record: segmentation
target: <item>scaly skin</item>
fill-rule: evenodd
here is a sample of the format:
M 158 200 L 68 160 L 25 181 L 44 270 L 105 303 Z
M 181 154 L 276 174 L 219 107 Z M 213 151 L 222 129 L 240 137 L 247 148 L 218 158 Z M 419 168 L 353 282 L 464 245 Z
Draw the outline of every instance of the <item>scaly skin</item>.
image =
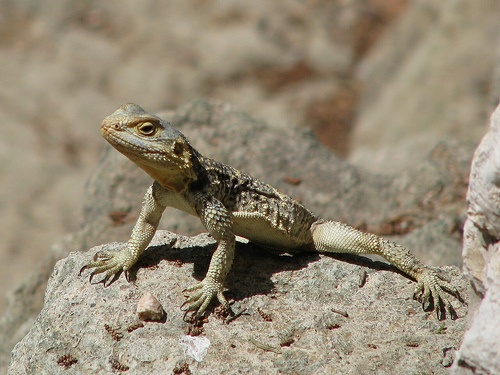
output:
M 136 104 L 124 104 L 102 121 L 101 130 L 103 137 L 117 149 L 149 174 L 155 180 L 145 195 L 143 207 L 126 248 L 119 252 L 113 253 L 102 252 L 81 270 L 94 267 L 91 278 L 96 274 L 105 273 L 104 284 L 121 271 L 128 271 L 147 247 L 154 235 L 164 209 L 170 206 L 199 217 L 205 227 L 218 243 L 205 279 L 185 290 L 195 292 L 186 300 L 187 311 L 194 311 L 199 315 L 203 314 L 215 296 L 226 310 L 229 306 L 223 294 L 225 279 L 230 270 L 234 257 L 235 235 L 239 235 L 257 243 L 284 249 L 300 249 L 328 253 L 339 253 L 378 254 L 418 282 L 414 296 L 421 300 L 425 309 L 436 307 L 438 318 L 444 318 L 447 309 L 451 316 L 456 315 L 448 295 L 461 299 L 456 288 L 451 284 L 439 278 L 435 271 L 422 263 L 405 248 L 372 234 L 364 233 L 342 223 L 320 219 L 298 202 L 261 181 L 228 166 L 203 156 L 191 146 L 183 134 L 162 119 L 147 113 Z

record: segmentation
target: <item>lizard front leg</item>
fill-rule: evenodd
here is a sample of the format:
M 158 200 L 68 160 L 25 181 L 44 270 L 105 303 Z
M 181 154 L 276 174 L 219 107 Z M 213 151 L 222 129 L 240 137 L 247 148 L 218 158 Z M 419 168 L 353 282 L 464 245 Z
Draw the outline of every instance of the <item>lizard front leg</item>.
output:
M 204 313 L 212 299 L 216 297 L 224 309 L 228 309 L 229 305 L 223 294 L 225 279 L 231 268 L 234 257 L 235 241 L 235 237 L 233 229 L 233 223 L 229 213 L 222 203 L 215 198 L 206 196 L 202 194 L 199 194 L 194 197 L 196 201 L 196 208 L 201 221 L 208 231 L 218 243 L 217 247 L 212 256 L 208 271 L 203 281 L 192 286 L 186 289 L 186 291 L 197 291 L 187 299 L 183 306 L 187 305 L 187 311 L 195 311 L 198 316 Z
M 126 248 L 118 252 L 107 252 L 105 251 L 97 253 L 94 257 L 94 261 L 86 265 L 80 270 L 80 274 L 86 269 L 91 268 L 95 268 L 91 274 L 90 282 L 94 275 L 105 272 L 104 285 L 120 271 L 128 271 L 136 262 L 141 254 L 149 244 L 155 233 L 164 210 L 166 206 L 160 203 L 155 194 L 156 189 L 164 189 L 155 182 L 147 191 L 144 198 L 142 208 L 138 220 L 135 225 L 130 239 L 127 244 Z
M 334 252 L 345 253 L 376 254 L 383 257 L 396 267 L 417 281 L 414 297 L 423 303 L 424 311 L 435 306 L 438 319 L 444 319 L 446 307 L 452 317 L 457 316 L 449 299 L 448 293 L 452 295 L 462 302 L 462 300 L 456 288 L 439 277 L 435 270 L 424 264 L 406 248 L 393 242 L 388 241 L 372 234 L 362 232 L 342 223 L 333 221 L 319 221 L 311 226 L 311 232 L 315 248 L 321 252 Z

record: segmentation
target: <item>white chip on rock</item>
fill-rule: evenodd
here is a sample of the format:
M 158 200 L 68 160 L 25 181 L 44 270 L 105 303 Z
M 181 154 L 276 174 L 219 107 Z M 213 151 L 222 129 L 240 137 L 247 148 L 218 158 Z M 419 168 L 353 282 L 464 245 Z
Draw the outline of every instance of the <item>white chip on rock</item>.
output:
M 210 345 L 210 341 L 207 337 L 193 336 L 186 335 L 179 339 L 179 343 L 183 348 L 185 354 L 193 358 L 199 362 L 203 360 L 207 353 Z

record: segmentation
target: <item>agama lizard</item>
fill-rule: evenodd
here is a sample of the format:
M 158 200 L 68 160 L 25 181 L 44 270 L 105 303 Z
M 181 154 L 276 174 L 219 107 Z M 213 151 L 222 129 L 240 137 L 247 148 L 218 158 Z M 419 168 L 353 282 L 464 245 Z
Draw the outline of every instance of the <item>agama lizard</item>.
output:
M 203 314 L 214 296 L 226 310 L 230 307 L 223 293 L 225 280 L 233 262 L 236 234 L 253 242 L 282 249 L 300 249 L 325 253 L 351 253 L 380 255 L 396 267 L 417 281 L 414 297 L 422 301 L 425 310 L 436 307 L 438 318 L 444 318 L 447 309 L 453 317 L 454 311 L 448 293 L 461 300 L 457 290 L 452 284 L 441 279 L 432 268 L 422 263 L 404 247 L 372 234 L 362 232 L 340 222 L 321 219 L 301 204 L 266 183 L 212 159 L 205 157 L 192 147 L 184 135 L 168 122 L 146 112 L 136 104 L 124 104 L 102 121 L 101 130 L 103 137 L 113 146 L 149 174 L 154 180 L 144 197 L 143 207 L 126 248 L 118 252 L 103 252 L 96 254 L 94 260 L 81 269 L 94 268 L 90 278 L 99 273 L 105 273 L 104 285 L 122 270 L 126 273 L 134 265 L 153 237 L 163 212 L 168 205 L 200 218 L 201 222 L 218 243 L 205 278 L 200 282 L 185 290 L 194 293 L 186 300 L 187 310 L 199 315 Z

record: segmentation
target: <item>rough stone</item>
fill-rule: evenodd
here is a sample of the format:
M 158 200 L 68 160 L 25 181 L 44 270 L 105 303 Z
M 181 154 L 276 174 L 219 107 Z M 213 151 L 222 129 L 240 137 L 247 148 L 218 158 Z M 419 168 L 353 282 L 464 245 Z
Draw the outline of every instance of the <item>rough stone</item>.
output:
M 463 256 L 464 260 L 464 271 L 471 281 L 473 288 L 471 295 L 471 315 L 472 323 L 465 336 L 459 354 L 458 360 L 454 366 L 454 374 L 500 374 L 500 250 L 499 246 L 500 236 L 500 163 L 500 104 L 492 115 L 489 131 L 483 138 L 474 155 L 467 198 L 468 206 L 468 215 L 464 230 Z
M 140 299 L 137 305 L 137 314 L 140 320 L 147 321 L 161 321 L 164 316 L 164 311 L 162 306 L 160 302 L 149 292 L 145 292 Z
M 437 320 L 434 312 L 424 312 L 419 303 L 411 299 L 415 283 L 395 272 L 387 264 L 353 256 L 338 260 L 332 257 L 308 253 L 292 256 L 271 252 L 252 244 L 238 243 L 234 266 L 227 282 L 234 312 L 243 314 L 226 324 L 213 313 L 203 325 L 202 342 L 190 343 L 198 347 L 186 352 L 185 330 L 188 324 L 183 322 L 180 307 L 184 300 L 182 290 L 204 276 L 215 244 L 213 239 L 204 234 L 194 237 L 182 237 L 166 231 L 159 231 L 131 274 L 132 282 L 127 282 L 123 275 L 106 288 L 100 283 L 89 284 L 88 273 L 78 276 L 79 269 L 99 250 L 116 251 L 124 247 L 126 243 L 112 243 L 94 248 L 89 253 L 75 252 L 57 263 L 48 284 L 43 308 L 26 337 L 14 347 L 8 374 L 61 373 L 65 370 L 56 362 L 61 356 L 70 355 L 78 361 L 71 366 L 72 372 L 101 374 L 110 373 L 117 363 L 129 367 L 128 374 L 151 373 L 171 373 L 176 366 L 185 362 L 191 371 L 198 374 L 229 373 L 270 373 L 364 373 L 383 374 L 392 373 L 397 368 L 404 368 L 406 373 L 448 374 L 446 355 L 449 350 L 458 346 L 465 327 L 466 306 L 457 306 L 458 320 L 442 322 Z M 145 290 L 156 295 L 168 312 L 165 323 L 145 322 L 144 326 L 130 332 L 126 329 L 136 320 L 135 305 Z M 446 271 L 463 293 L 468 283 L 456 267 L 447 267 Z M 263 350 L 255 341 L 278 349 L 282 354 Z M 362 271 L 367 271 L 367 280 L 362 288 L 359 283 Z M 348 316 L 339 315 L 338 310 L 345 310 Z M 201 355 L 200 349 L 206 350 L 206 355 Z M 263 318 L 269 312 L 272 318 Z

